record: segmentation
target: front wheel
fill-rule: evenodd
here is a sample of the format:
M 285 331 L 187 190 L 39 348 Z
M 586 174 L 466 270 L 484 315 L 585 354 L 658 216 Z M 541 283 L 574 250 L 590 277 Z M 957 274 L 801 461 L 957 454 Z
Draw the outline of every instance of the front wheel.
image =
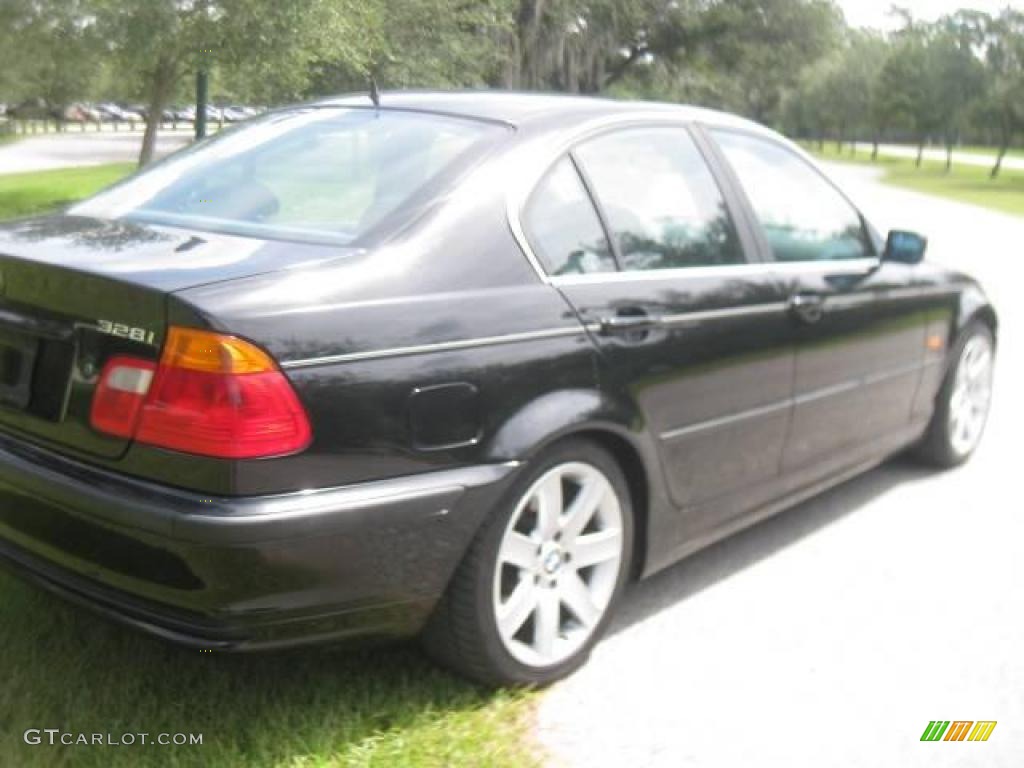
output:
M 488 684 L 548 684 L 581 666 L 604 630 L 628 573 L 632 549 L 633 521 L 628 486 L 616 461 L 598 445 L 582 440 L 569 440 L 554 447 L 532 462 L 472 543 L 424 636 L 427 651 L 442 663 L 469 677 Z
M 994 360 L 994 341 L 992 333 L 986 325 L 975 321 L 963 334 L 957 348 L 953 364 L 948 372 L 937 397 L 936 408 L 927 432 L 918 450 L 919 455 L 931 464 L 942 467 L 951 467 L 963 463 L 971 456 L 979 444 L 987 422 L 991 401 Z

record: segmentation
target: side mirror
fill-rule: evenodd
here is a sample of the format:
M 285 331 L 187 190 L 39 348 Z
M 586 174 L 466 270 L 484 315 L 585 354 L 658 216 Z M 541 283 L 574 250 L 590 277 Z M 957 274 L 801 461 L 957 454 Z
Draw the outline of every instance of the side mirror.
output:
M 882 258 L 882 262 L 892 262 L 912 265 L 920 263 L 924 258 L 927 247 L 927 237 L 908 231 L 893 230 L 888 233 L 885 249 Z

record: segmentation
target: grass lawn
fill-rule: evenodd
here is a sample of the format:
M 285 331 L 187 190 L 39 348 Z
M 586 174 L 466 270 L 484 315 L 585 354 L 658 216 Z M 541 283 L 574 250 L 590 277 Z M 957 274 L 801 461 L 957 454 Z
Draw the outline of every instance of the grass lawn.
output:
M 159 766 L 278 768 L 421 767 L 449 766 L 491 768 L 532 766 L 538 762 L 531 738 L 531 694 L 484 691 L 434 667 L 410 647 L 341 652 L 327 648 L 247 656 L 208 654 L 179 649 L 104 621 L 0 573 L 0 766 L 109 768 Z M 37 212 L 87 195 L 133 170 L 131 164 L 0 176 L 0 219 Z M 202 745 L 58 746 L 24 744 L 25 730 L 55 728 L 70 733 L 150 733 L 202 733 Z
M 0 646 L 4 650 L 0 666 L 0 763 L 21 768 L 71 766 L 106 768 L 158 766 L 258 767 L 455 766 L 529 766 L 535 764 L 530 741 L 530 694 L 482 691 L 432 666 L 411 648 L 347 651 L 316 649 L 259 655 L 204 654 L 177 648 L 118 627 L 0 573 Z M 158 746 L 25 745 L 22 734 L 28 728 L 57 728 L 70 733 L 150 733 L 202 733 L 202 745 Z
M 44 212 L 87 196 L 109 185 L 133 171 L 136 166 L 132 163 L 125 163 L 0 175 L 0 220 Z
M 995 158 L 998 154 L 998 147 L 965 145 L 956 147 L 955 152 L 974 154 Z M 1024 148 L 1011 147 L 1007 149 L 1006 157 L 1024 158 Z
M 821 160 L 873 166 L 884 170 L 883 182 L 920 192 L 1018 215 L 1024 215 L 1024 172 L 1004 168 L 996 180 L 989 180 L 989 168 L 954 164 L 951 172 L 947 173 L 943 162 L 925 160 L 920 169 L 916 168 L 912 158 L 897 158 L 880 155 L 876 162 L 871 162 L 869 152 L 860 151 L 852 158 L 846 149 L 840 156 L 834 143 L 827 143 L 823 152 L 819 150 L 817 144 L 805 146 Z

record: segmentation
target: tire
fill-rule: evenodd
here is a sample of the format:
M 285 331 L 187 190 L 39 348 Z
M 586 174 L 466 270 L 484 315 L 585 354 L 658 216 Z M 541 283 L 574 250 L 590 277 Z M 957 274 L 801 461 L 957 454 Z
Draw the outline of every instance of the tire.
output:
M 992 372 L 995 349 L 993 334 L 986 324 L 974 320 L 966 329 L 956 346 L 952 364 L 946 374 L 936 399 L 936 407 L 925 435 L 916 450 L 917 457 L 936 467 L 949 468 L 962 464 L 970 458 L 980 441 L 987 421 L 991 398 Z M 968 410 L 971 414 L 969 436 L 966 429 Z
M 550 447 L 529 463 L 476 535 L 425 631 L 422 640 L 429 655 L 441 664 L 470 679 L 487 685 L 544 686 L 565 676 L 584 664 L 605 630 L 629 574 L 633 542 L 633 512 L 627 483 L 619 465 L 607 451 L 591 441 L 571 438 Z M 545 513 L 557 508 L 558 516 Z

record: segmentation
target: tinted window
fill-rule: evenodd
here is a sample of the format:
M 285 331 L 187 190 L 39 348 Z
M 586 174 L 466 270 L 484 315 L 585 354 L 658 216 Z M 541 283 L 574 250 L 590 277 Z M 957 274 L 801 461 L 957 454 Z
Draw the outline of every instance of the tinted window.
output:
M 117 218 L 260 237 L 350 243 L 481 144 L 505 130 L 483 123 L 432 115 L 358 109 L 324 108 L 295 110 L 270 115 L 254 123 L 227 132 L 173 157 L 76 207 L 72 212 L 104 218 Z
M 571 160 L 563 157 L 548 173 L 535 190 L 527 206 L 524 219 L 526 233 L 533 247 L 549 274 L 555 275 L 615 271 L 616 266 L 601 225 L 591 201 Z
M 744 259 L 722 196 L 710 171 L 688 132 L 673 127 L 622 131 L 591 140 L 578 147 L 578 156 L 600 202 L 619 248 L 622 269 L 645 270 L 739 263 Z
M 788 261 L 837 260 L 863 258 L 872 254 L 863 223 L 858 213 L 822 175 L 796 154 L 776 143 L 742 134 L 716 130 L 714 136 L 740 180 L 777 260 Z

